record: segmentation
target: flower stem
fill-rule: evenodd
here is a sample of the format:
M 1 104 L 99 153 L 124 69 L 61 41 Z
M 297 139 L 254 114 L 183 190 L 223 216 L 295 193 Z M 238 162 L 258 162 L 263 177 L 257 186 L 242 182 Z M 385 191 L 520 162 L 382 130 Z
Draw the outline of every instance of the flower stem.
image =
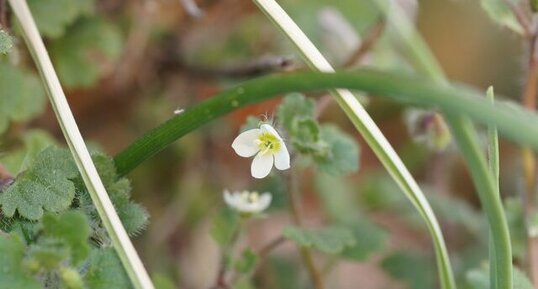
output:
M 21 26 L 23 35 L 43 80 L 53 108 L 65 137 L 87 189 L 117 252 L 134 287 L 138 289 L 153 289 L 154 287 L 116 212 L 112 203 L 100 178 L 76 123 L 44 44 L 28 6 L 25 0 L 9 0 L 11 7 Z

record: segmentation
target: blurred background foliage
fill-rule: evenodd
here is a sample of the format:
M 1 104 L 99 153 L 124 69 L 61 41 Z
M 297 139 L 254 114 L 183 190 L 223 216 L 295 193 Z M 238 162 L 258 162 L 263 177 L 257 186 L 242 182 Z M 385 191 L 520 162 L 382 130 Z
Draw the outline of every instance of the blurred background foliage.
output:
M 417 214 L 337 107 L 323 93 L 317 93 L 318 100 L 312 103 L 312 118 L 317 118 L 325 129 L 328 122 L 339 125 L 338 133 L 348 132 L 361 147 L 351 159 L 361 160 L 336 173 L 317 159 L 317 169 L 308 158 L 295 159 L 303 169 L 299 184 L 303 191 L 302 208 L 307 227 L 312 230 L 335 224 L 349 228 L 351 242 L 343 243 L 345 253 L 334 254 L 334 248 L 318 248 L 308 233 L 287 226 L 291 223 L 286 209 L 288 199 L 284 176 L 275 173 L 266 179 L 254 182 L 248 173 L 249 161 L 235 156 L 230 144 L 249 116 L 251 123 L 274 118 L 279 126 L 292 134 L 295 125 L 287 123 L 279 98 L 239 110 L 188 135 L 129 174 L 133 199 L 147 208 L 151 217 L 145 231 L 136 233 L 135 244 L 159 288 L 208 289 L 215 283 L 220 259 L 219 246 L 211 237 L 212 221 L 224 206 L 222 199 L 222 189 L 272 191 L 274 200 L 266 218 L 251 220 L 241 245 L 257 250 L 285 231 L 286 237 L 305 241 L 321 251 L 315 255 L 330 288 L 402 288 L 425 289 L 436 288 L 436 272 L 432 246 L 424 226 Z M 197 0 L 198 9 L 187 0 L 28 0 L 62 82 L 83 135 L 112 156 L 143 133 L 173 116 L 175 111 L 185 109 L 240 81 L 264 74 L 306 69 L 292 47 L 249 0 Z M 430 112 L 413 111 L 388 101 L 371 98 L 367 108 L 424 189 L 442 224 L 460 288 L 487 288 L 487 227 L 469 176 L 458 153 Z M 494 84 L 497 94 L 517 100 L 525 73 L 521 60 L 526 53 L 520 38 L 509 29 L 518 30 L 513 20 L 502 18 L 503 27 L 491 19 L 478 1 L 398 0 L 428 43 L 450 79 L 483 88 Z M 346 69 L 362 66 L 413 73 L 413 68 L 402 51 L 382 7 L 369 0 L 282 0 L 281 4 L 336 67 Z M 0 44 L 0 71 L 0 164 L 13 176 L 22 170 L 25 157 L 35 156 L 44 143 L 63 143 L 63 139 L 22 39 L 16 37 L 18 26 L 8 14 L 1 17 Z M 516 265 L 526 268 L 526 234 L 523 219 L 521 162 L 519 153 L 511 143 L 501 144 L 501 189 L 510 223 Z M 240 284 L 241 288 L 307 288 L 308 283 L 298 254 L 287 241 L 266 259 L 261 270 L 255 272 L 253 284 Z M 374 39 L 370 48 L 358 57 L 357 49 L 368 38 Z M 295 148 L 300 147 L 302 139 L 293 138 Z M 303 147 L 305 154 L 321 148 Z M 300 95 L 291 95 L 287 100 L 299 99 L 305 101 Z M 332 134 L 327 140 L 339 139 Z

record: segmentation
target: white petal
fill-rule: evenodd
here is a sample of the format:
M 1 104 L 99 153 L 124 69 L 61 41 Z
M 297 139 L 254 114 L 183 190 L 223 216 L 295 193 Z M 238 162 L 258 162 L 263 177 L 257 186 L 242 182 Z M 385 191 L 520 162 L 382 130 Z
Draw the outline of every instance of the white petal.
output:
M 260 127 L 260 128 L 262 132 L 266 132 L 271 134 L 275 136 L 280 140 L 282 140 L 282 139 L 278 133 L 271 125 L 267 124 L 262 124 Z
M 244 213 L 255 213 L 259 212 L 258 205 L 257 203 L 252 203 L 245 202 L 238 204 L 237 209 L 237 210 Z
M 280 170 L 285 170 L 290 168 L 290 156 L 285 144 L 282 140 L 281 142 L 281 146 L 280 150 L 276 153 L 274 154 L 275 160 L 275 167 Z
M 237 201 L 236 203 L 237 198 L 235 198 L 235 194 L 230 193 L 228 190 L 225 190 L 224 193 L 224 199 L 226 204 L 231 207 L 235 209 Z
M 244 132 L 238 135 L 232 143 L 232 147 L 239 156 L 244 157 L 250 157 L 254 155 L 259 151 L 259 147 L 256 145 L 255 141 L 261 133 L 261 129 L 252 129 Z
M 257 203 L 258 207 L 258 211 L 256 212 L 260 212 L 268 208 L 271 203 L 272 197 L 273 196 L 269 193 L 263 193 Z
M 254 159 L 251 166 L 251 173 L 254 178 L 256 178 L 260 179 L 266 177 L 270 172 L 272 168 L 273 164 L 273 155 L 271 154 L 266 154 L 258 153 Z

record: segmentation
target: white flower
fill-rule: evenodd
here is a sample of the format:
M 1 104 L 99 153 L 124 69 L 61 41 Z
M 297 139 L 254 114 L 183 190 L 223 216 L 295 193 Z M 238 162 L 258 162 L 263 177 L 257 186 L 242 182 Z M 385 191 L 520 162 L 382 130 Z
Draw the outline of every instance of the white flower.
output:
M 251 192 L 247 191 L 237 192 L 230 193 L 227 189 L 224 192 L 224 199 L 227 205 L 232 208 L 240 212 L 240 213 L 253 214 L 259 213 L 268 208 L 270 204 L 272 199 L 272 195 L 266 192 L 260 195 L 258 192 Z
M 290 169 L 290 155 L 283 140 L 275 129 L 270 124 L 262 124 L 260 128 L 248 130 L 240 134 L 232 143 L 232 147 L 239 156 L 244 157 L 250 157 L 256 155 L 251 166 L 251 173 L 254 178 L 264 178 L 269 174 L 274 164 L 277 169 L 282 170 Z

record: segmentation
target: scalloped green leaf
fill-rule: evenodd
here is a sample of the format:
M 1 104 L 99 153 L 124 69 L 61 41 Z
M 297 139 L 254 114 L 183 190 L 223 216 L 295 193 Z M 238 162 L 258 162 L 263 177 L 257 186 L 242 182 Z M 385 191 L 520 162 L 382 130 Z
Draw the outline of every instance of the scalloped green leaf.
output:
M 87 272 L 83 277 L 83 281 L 88 289 L 127 289 L 132 288 L 131 284 L 116 253 L 113 248 L 108 247 L 92 251 L 89 261 L 90 265 Z
M 75 20 L 84 15 L 88 15 L 92 13 L 95 5 L 94 0 L 27 0 L 30 9 L 34 17 L 39 30 L 42 35 L 51 38 L 58 38 L 64 34 L 68 26 L 75 22 Z
M 65 86 L 75 88 L 81 87 L 86 88 L 94 84 L 113 67 L 121 52 L 122 44 L 122 39 L 120 31 L 118 27 L 104 18 L 86 18 L 78 21 L 70 27 L 65 37 L 55 40 L 51 43 L 50 50 L 54 63 L 60 78 Z
M 351 195 L 354 189 L 345 178 L 319 173 L 315 176 L 315 188 L 325 211 L 331 222 L 347 228 L 351 231 L 356 241 L 355 245 L 346 248 L 340 255 L 344 258 L 357 261 L 364 261 L 373 253 L 384 249 L 387 242 L 387 233 L 380 227 L 368 220 L 357 208 Z
M 317 156 L 314 159 L 319 169 L 324 172 L 334 175 L 344 175 L 358 171 L 359 167 L 359 155 L 360 151 L 359 146 L 355 139 L 354 139 L 335 126 L 331 125 L 323 125 L 321 128 L 321 139 L 327 143 L 329 147 L 329 153 L 325 155 Z
M 389 275 L 398 280 L 404 281 L 408 286 L 408 288 L 419 289 L 428 289 L 435 288 L 435 267 L 431 267 L 431 260 L 419 251 L 397 251 L 383 258 L 381 266 Z
M 288 131 L 292 131 L 293 120 L 299 117 L 306 118 L 314 118 L 315 112 L 315 103 L 312 99 L 308 99 L 302 94 L 296 93 L 292 93 L 285 96 L 283 100 L 278 109 L 277 114 L 279 123 L 285 127 Z
M 29 169 L 17 177 L 15 183 L 6 189 L 0 196 L 0 203 L 3 213 L 8 217 L 12 217 L 17 210 L 21 216 L 30 220 L 36 220 L 42 217 L 44 211 L 55 212 L 59 212 L 68 208 L 72 202 L 75 195 L 75 185 L 69 180 L 78 176 L 78 171 L 75 164 L 72 160 L 71 154 L 67 150 L 53 147 L 50 147 L 39 154 Z
M 0 61 L 0 133 L 3 133 L 11 122 L 17 122 L 28 121 L 37 114 L 43 111 L 46 99 L 42 85 L 38 78 L 32 73 L 26 71 L 7 63 Z
M 130 181 L 125 178 L 118 178 L 115 166 L 113 160 L 105 154 L 100 152 L 92 152 L 92 157 L 98 172 L 120 218 L 128 234 L 132 236 L 137 234 L 145 228 L 149 219 L 149 215 L 144 207 L 132 201 L 130 193 L 131 191 Z M 78 182 L 77 187 L 80 206 L 91 218 L 94 225 L 100 225 L 101 221 L 99 216 L 84 185 Z
M 50 238 L 60 241 L 64 245 L 69 248 L 72 264 L 76 265 L 83 261 L 88 257 L 90 250 L 88 240 L 90 233 L 87 217 L 81 211 L 68 211 L 58 215 L 49 213 L 45 214 L 42 221 L 43 227 L 43 237 Z
M 334 254 L 340 253 L 346 248 L 354 246 L 357 243 L 352 233 L 349 229 L 337 227 L 329 227 L 316 230 L 309 230 L 291 226 L 287 226 L 283 231 L 283 236 L 293 241 L 301 246 L 310 247 L 325 253 Z
M 23 146 L 19 149 L 11 152 L 10 153 L 0 157 L 0 162 L 12 175 L 16 175 L 29 168 L 29 166 L 35 159 L 38 154 L 49 146 L 58 144 L 56 141 L 47 131 L 37 130 L 27 130 L 22 137 Z

